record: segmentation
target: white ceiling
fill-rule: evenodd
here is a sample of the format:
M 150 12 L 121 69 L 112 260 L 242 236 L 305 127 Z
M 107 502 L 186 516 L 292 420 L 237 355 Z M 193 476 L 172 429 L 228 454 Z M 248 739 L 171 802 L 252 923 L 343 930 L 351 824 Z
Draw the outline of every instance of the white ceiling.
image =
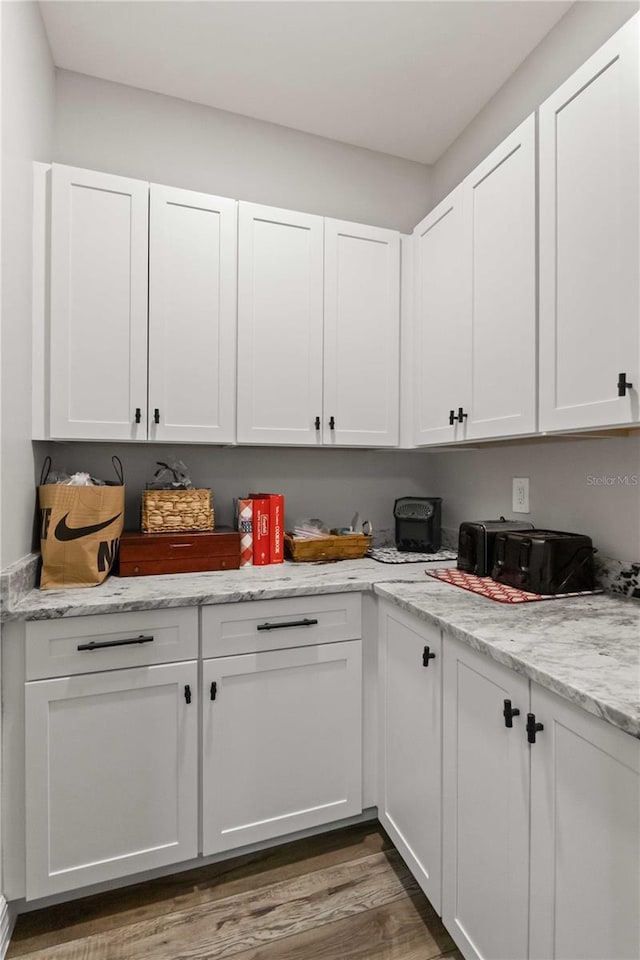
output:
M 215 107 L 423 163 L 433 163 L 452 142 L 572 4 L 561 0 L 404 1 L 400 0 L 345 0 L 317 2 L 270 0 L 131 1 L 127 0 L 42 0 L 41 7 L 55 63 L 59 67 Z

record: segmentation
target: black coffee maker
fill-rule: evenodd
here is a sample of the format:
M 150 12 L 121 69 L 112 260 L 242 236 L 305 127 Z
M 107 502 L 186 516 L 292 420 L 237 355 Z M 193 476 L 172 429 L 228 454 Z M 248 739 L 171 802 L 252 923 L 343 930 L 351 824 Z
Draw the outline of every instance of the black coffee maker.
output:
M 441 508 L 442 498 L 436 497 L 403 497 L 395 500 L 393 512 L 395 520 L 395 537 L 397 550 L 404 552 L 435 553 L 441 549 Z

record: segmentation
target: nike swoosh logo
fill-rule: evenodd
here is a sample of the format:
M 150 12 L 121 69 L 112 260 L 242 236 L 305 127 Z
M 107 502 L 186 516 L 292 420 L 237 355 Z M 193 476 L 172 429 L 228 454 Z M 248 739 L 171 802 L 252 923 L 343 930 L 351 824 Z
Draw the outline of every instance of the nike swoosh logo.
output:
M 68 512 L 56 525 L 54 536 L 60 541 L 70 541 L 84 537 L 97 532 L 107 527 L 120 517 L 120 513 L 105 521 L 97 524 L 74 528 L 68 527 L 67 522 Z

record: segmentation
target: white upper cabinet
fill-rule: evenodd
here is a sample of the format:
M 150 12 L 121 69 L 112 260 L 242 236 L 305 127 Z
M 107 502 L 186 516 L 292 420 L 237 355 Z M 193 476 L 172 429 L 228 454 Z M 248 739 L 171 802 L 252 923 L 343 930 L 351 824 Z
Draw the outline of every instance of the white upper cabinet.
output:
M 639 170 L 640 82 L 638 50 L 640 19 L 637 14 L 544 103 L 540 110 L 540 429 L 547 430 L 612 425 L 639 420 L 640 358 L 639 239 Z
M 470 259 L 471 287 L 470 307 L 471 311 L 471 375 L 466 422 L 466 437 L 470 439 L 532 433 L 536 428 L 536 183 L 535 116 L 531 116 L 479 165 L 463 184 L 465 256 Z
M 325 219 L 324 301 L 324 393 L 323 442 L 337 445 L 396 446 L 399 438 L 400 258 L 400 237 L 396 231 Z
M 147 351 L 148 185 L 140 181 L 53 164 L 52 172 L 52 218 L 50 344 L 51 369 L 50 386 L 50 433 L 52 438 L 130 440 L 146 438 Z
M 414 229 L 415 322 L 414 337 L 414 421 L 415 441 L 417 445 L 449 442 L 464 437 L 457 419 L 459 407 L 467 405 L 467 391 L 470 378 L 469 327 L 469 277 L 465 265 L 464 248 L 462 188 L 458 187 L 446 198 Z
M 242 202 L 239 206 L 238 313 L 238 442 L 271 444 L 314 444 L 321 442 L 322 396 L 323 257 L 323 221 L 321 217 Z
M 235 439 L 236 270 L 236 201 L 153 184 L 150 191 L 149 350 L 149 438 L 162 441 L 231 442 Z
M 238 343 L 238 442 L 377 447 L 399 444 L 399 297 L 400 246 L 398 232 L 241 202 L 239 208 Z
M 236 201 L 153 184 L 149 210 L 149 183 L 53 164 L 52 169 L 51 229 L 50 386 L 50 437 L 59 439 L 146 440 L 194 442 L 234 442 L 235 429 L 236 277 Z
M 415 312 L 413 377 L 415 402 L 414 417 L 415 444 L 422 445 L 532 433 L 536 425 L 536 192 L 535 118 L 533 114 L 414 229 Z

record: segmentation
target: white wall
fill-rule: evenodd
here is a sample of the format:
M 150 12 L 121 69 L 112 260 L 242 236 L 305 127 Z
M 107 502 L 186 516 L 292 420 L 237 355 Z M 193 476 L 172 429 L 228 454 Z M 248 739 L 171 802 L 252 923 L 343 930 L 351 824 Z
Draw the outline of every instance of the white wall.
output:
M 395 498 L 407 495 L 439 495 L 430 481 L 433 461 L 428 454 L 417 452 L 243 447 L 233 448 L 172 445 L 37 443 L 38 458 L 42 460 L 48 451 L 56 468 L 70 472 L 85 468 L 93 475 L 107 479 L 113 474 L 110 458 L 116 452 L 123 462 L 127 492 L 126 526 L 131 529 L 138 529 L 141 491 L 156 469 L 156 461 L 164 461 L 172 455 L 187 462 L 195 486 L 212 487 L 217 526 L 232 524 L 232 499 L 252 491 L 279 492 L 285 493 L 285 522 L 289 529 L 298 518 L 319 517 L 331 527 L 349 524 L 355 512 L 373 523 L 376 539 L 394 536 L 392 509 Z
M 512 477 L 530 477 L 530 515 L 521 515 L 541 527 L 590 535 L 602 555 L 635 562 L 640 561 L 640 436 L 629 437 L 529 443 L 520 445 L 437 454 L 430 461 L 434 481 L 433 486 L 443 498 L 443 527 L 456 528 L 464 520 L 496 519 L 501 515 L 512 517 Z
M 2 329 L 2 412 L 0 445 L 2 480 L 0 569 L 31 551 L 35 495 L 32 484 L 33 458 L 31 443 L 31 272 L 32 160 L 49 160 L 51 153 L 54 98 L 54 70 L 38 4 L 34 2 L 5 2 L 1 4 L 2 27 L 2 154 L 2 282 L 1 305 Z
M 407 231 L 411 230 L 429 204 L 429 170 L 426 166 L 194 103 L 66 71 L 57 71 L 55 137 L 53 155 L 55 161 L 235 198 Z
M 586 0 L 574 4 L 554 28 L 549 33 L 432 167 L 432 202 L 433 206 L 461 181 L 479 162 L 531 113 L 626 21 L 640 8 L 638 0 Z

